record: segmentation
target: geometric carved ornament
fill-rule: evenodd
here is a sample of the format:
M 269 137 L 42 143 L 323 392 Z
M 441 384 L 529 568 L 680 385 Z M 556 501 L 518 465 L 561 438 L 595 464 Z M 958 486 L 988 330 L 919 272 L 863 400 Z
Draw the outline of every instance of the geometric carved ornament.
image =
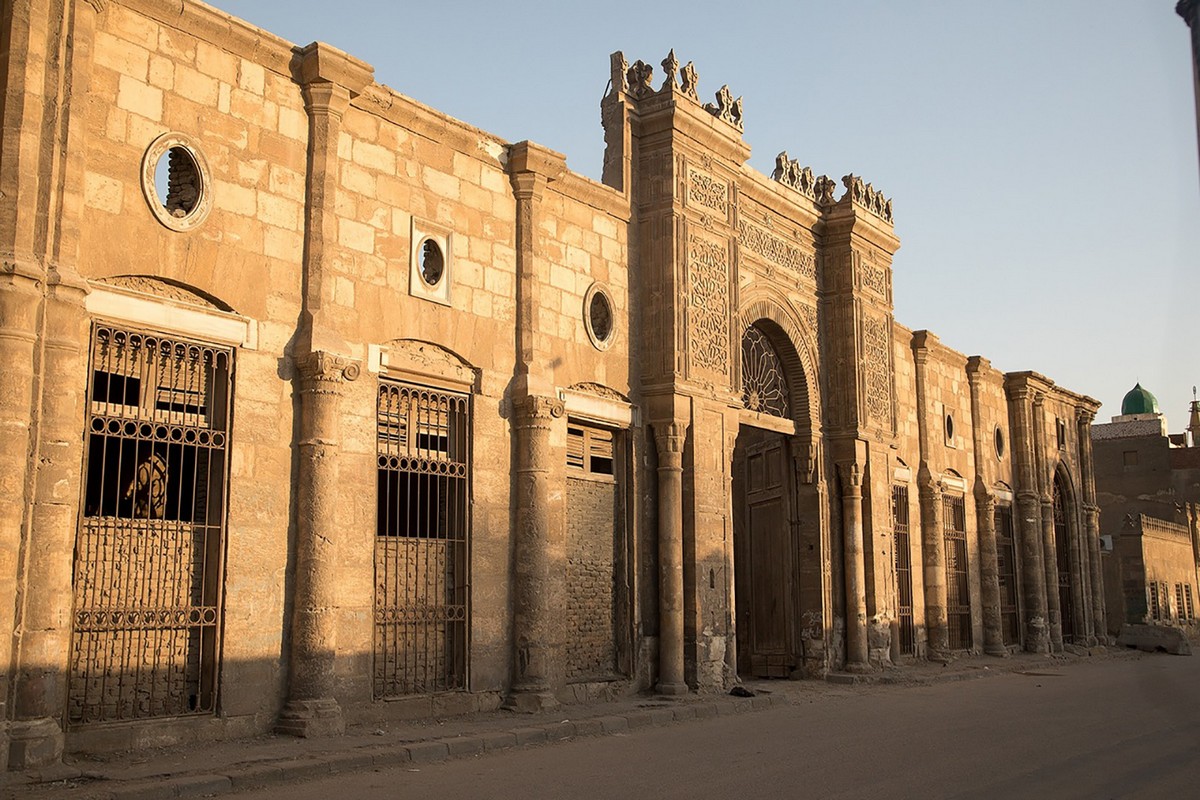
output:
M 688 244 L 688 275 L 690 290 L 688 302 L 688 336 L 692 363 L 699 367 L 722 373 L 727 373 L 729 329 L 728 273 L 726 248 L 719 243 L 691 234 Z
M 789 416 L 789 395 L 781 361 L 775 349 L 765 335 L 755 326 L 751 325 L 746 331 L 742 340 L 742 398 L 744 406 L 749 410 L 785 418 Z

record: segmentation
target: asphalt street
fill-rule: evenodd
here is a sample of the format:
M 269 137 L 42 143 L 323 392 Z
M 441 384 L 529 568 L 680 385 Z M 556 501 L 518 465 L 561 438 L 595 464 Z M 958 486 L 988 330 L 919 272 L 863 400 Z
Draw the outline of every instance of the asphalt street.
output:
M 1153 655 L 1134 660 L 1106 659 L 929 686 L 846 687 L 802 697 L 796 704 L 767 711 L 495 753 L 441 763 L 372 770 L 237 795 L 242 798 L 301 800 L 350 798 L 670 798 L 802 797 L 809 798 L 1200 798 L 1200 657 Z

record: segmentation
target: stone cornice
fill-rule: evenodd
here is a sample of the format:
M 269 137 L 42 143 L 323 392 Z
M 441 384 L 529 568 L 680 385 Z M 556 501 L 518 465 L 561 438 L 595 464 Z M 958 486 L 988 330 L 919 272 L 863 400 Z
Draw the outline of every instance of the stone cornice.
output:
M 290 76 L 292 62 L 295 56 L 295 44 L 229 14 L 201 3 L 183 2 L 179 0 L 88 0 L 94 5 L 97 1 L 104 5 L 114 2 L 164 25 L 189 33 L 236 55 L 253 61 L 278 74 Z
M 308 85 L 316 83 L 330 83 L 345 87 L 352 97 L 362 94 L 364 90 L 374 82 L 374 67 L 324 42 L 313 42 L 297 50 L 296 80 L 302 85 Z

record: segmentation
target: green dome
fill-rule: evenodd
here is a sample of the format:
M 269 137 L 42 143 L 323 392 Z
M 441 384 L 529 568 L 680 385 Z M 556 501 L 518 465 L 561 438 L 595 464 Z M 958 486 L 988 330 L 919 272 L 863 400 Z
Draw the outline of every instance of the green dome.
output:
M 1133 389 L 1126 394 L 1122 402 L 1121 415 L 1147 414 L 1159 414 L 1160 410 L 1155 396 L 1137 383 Z

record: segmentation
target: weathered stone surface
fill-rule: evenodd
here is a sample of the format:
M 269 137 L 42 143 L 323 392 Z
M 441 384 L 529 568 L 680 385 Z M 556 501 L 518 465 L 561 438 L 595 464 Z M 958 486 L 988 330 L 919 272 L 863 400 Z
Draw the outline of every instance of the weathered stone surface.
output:
M 1122 628 L 1117 640 L 1118 646 L 1133 648 L 1147 652 L 1164 652 L 1177 655 L 1191 655 L 1191 647 L 1183 631 L 1176 627 L 1152 625 L 1126 624 Z

